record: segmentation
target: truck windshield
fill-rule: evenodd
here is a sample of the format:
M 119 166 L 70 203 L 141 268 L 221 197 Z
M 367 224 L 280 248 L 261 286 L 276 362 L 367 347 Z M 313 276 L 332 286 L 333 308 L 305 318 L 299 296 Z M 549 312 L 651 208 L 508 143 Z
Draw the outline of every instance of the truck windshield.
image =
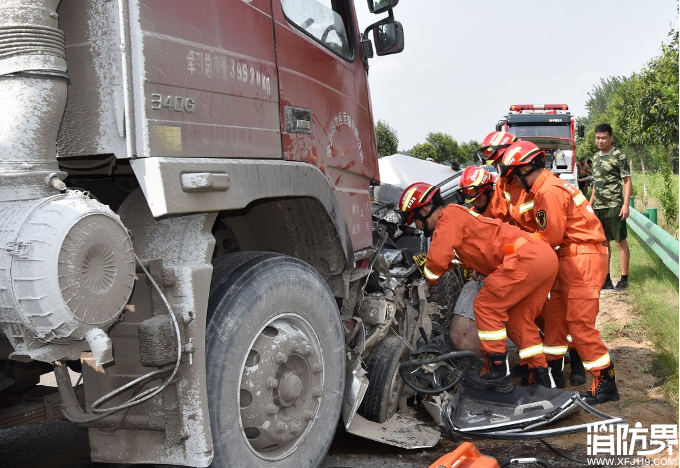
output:
M 570 126 L 566 125 L 533 125 L 529 126 L 509 126 L 508 132 L 520 138 L 523 137 L 548 137 L 567 138 L 571 138 L 570 130 Z

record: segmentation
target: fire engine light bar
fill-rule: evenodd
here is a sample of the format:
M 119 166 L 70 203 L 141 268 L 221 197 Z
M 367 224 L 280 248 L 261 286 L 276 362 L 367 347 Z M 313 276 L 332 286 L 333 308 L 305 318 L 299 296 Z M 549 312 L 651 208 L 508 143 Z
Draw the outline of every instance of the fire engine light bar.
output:
M 533 105 L 510 105 L 510 111 L 520 112 L 525 111 L 550 110 L 560 110 L 564 111 L 568 110 L 568 106 L 565 104 L 555 104 Z

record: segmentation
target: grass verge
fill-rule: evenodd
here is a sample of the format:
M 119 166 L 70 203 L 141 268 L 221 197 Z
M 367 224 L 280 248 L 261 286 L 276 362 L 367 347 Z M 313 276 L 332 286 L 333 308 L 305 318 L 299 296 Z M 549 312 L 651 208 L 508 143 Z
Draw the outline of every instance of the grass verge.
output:
M 652 250 L 629 229 L 628 242 L 631 256 L 630 264 L 628 296 L 632 307 L 638 315 L 646 338 L 653 342 L 655 363 L 659 370 L 656 374 L 668 399 L 674 406 L 678 408 L 679 388 L 680 347 L 679 334 L 679 287 L 678 278 L 669 270 Z M 612 267 L 614 272 L 618 272 L 618 250 L 612 241 Z

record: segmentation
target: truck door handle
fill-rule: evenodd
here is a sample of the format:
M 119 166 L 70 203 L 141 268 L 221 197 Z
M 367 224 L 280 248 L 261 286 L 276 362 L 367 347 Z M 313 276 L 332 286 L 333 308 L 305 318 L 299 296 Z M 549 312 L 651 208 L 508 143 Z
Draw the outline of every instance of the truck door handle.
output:
M 290 106 L 284 106 L 285 130 L 287 133 L 310 134 L 312 133 L 311 111 L 309 109 L 292 107 Z

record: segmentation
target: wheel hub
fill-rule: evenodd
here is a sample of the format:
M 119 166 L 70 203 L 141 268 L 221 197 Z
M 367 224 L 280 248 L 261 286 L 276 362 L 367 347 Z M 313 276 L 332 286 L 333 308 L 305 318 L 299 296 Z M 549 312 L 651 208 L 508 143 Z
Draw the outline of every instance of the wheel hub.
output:
M 296 443 L 304 439 L 303 434 L 319 410 L 320 398 L 323 394 L 323 362 L 319 342 L 308 323 L 299 316 L 290 315 L 275 320 L 268 324 L 254 341 L 243 369 L 240 387 L 240 409 L 242 429 L 254 451 L 272 453 L 285 452 L 294 448 Z
M 283 406 L 289 406 L 295 403 L 297 399 L 301 394 L 303 389 L 303 382 L 293 371 L 287 371 L 278 389 L 279 400 Z

